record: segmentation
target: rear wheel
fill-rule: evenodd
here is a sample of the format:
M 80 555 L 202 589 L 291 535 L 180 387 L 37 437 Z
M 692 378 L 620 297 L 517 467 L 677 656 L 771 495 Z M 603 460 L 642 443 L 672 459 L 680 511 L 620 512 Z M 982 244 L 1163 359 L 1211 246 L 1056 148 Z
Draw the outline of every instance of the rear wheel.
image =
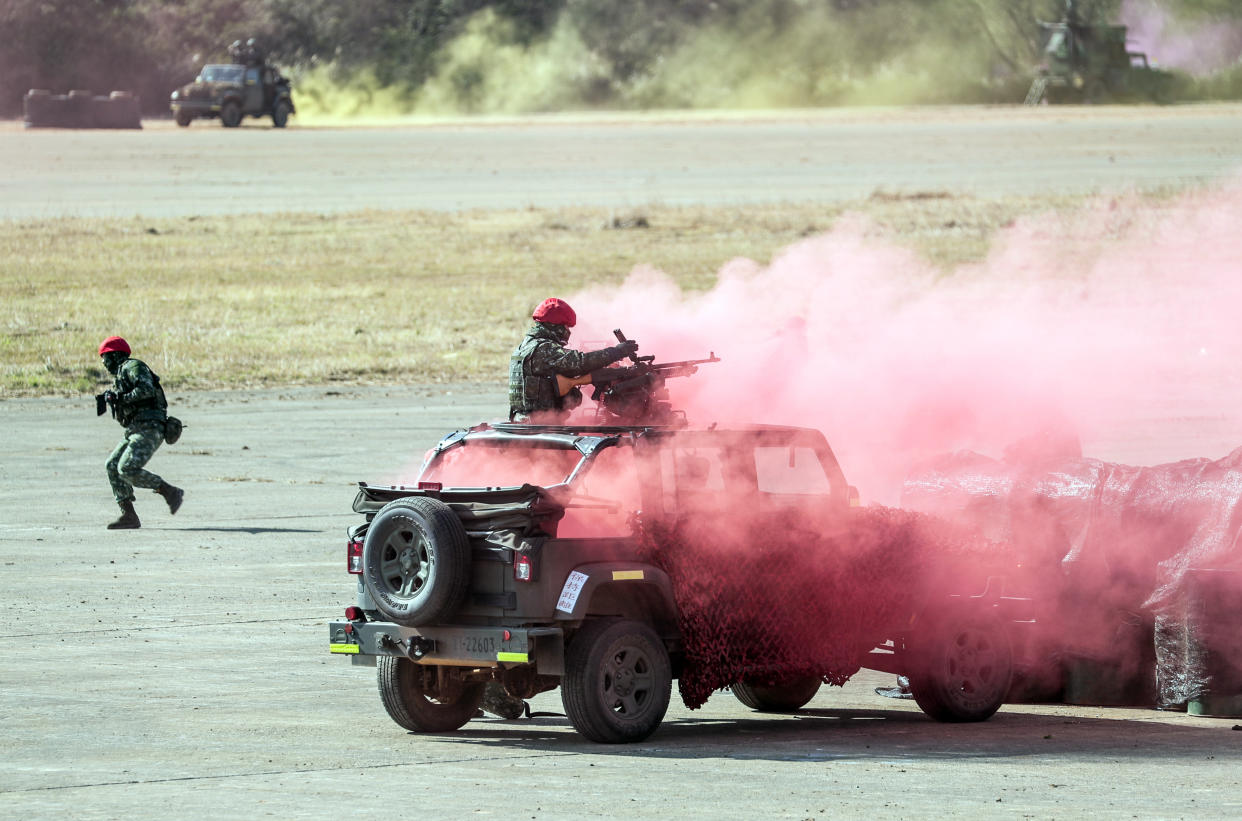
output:
M 566 714 L 577 731 L 590 740 L 602 743 L 636 742 L 647 738 L 658 728 L 668 708 L 671 692 L 671 667 L 666 648 L 652 629 L 641 622 L 601 620 L 586 623 L 572 639 L 566 652 L 565 671 L 561 686 Z
M 223 104 L 220 110 L 220 118 L 223 126 L 230 128 L 236 127 L 241 123 L 242 117 L 242 112 L 239 104 L 233 100 L 229 100 Z
M 434 666 L 418 665 L 404 658 L 385 656 L 379 658 L 377 664 L 378 687 L 383 705 L 390 717 L 399 725 L 414 732 L 449 732 L 459 729 L 475 715 L 483 698 L 484 684 L 480 682 L 468 682 L 453 673 Z
M 737 699 L 746 706 L 761 712 L 790 712 L 795 711 L 806 705 L 818 692 L 822 683 L 820 677 L 794 679 L 770 685 L 765 685 L 743 682 L 732 684 L 731 689 Z
M 468 538 L 460 519 L 445 503 L 426 497 L 408 497 L 390 502 L 378 512 L 367 530 L 363 548 L 363 581 L 378 610 L 388 619 L 405 626 L 436 623 L 449 617 L 464 604 L 470 573 L 470 551 Z
M 1003 623 L 990 609 L 962 604 L 953 606 L 931 617 L 912 638 L 911 654 L 910 689 L 918 705 L 929 716 L 942 722 L 972 722 L 986 720 L 999 709 L 1009 689 L 1012 677 L 1011 649 Z

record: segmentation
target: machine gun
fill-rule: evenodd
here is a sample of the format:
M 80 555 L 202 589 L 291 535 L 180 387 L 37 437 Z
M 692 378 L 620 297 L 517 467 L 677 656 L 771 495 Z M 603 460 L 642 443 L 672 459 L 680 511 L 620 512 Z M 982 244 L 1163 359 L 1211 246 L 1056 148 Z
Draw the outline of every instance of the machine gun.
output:
M 684 412 L 674 410 L 669 403 L 665 381 L 669 378 L 690 376 L 696 373 L 699 365 L 720 362 L 712 351 L 706 359 L 656 363 L 653 356 L 630 355 L 631 365 L 601 368 L 587 375 L 572 378 L 557 375 L 558 391 L 562 397 L 577 385 L 591 384 L 594 389 L 592 398 L 597 404 L 597 420 L 606 424 L 663 424 L 684 423 Z M 613 334 L 623 343 L 628 340 L 619 328 Z

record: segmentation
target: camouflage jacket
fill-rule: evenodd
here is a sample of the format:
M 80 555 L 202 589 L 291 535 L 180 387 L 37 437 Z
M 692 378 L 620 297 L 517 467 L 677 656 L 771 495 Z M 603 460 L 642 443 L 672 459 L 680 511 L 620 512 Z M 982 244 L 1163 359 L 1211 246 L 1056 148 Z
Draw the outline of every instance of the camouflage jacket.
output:
M 124 428 L 145 421 L 165 421 L 167 402 L 158 377 L 143 361 L 128 357 L 120 366 L 114 379 L 116 418 Z
M 510 419 L 521 418 L 540 411 L 570 411 L 581 401 L 581 393 L 576 387 L 562 398 L 557 386 L 556 376 L 576 377 L 588 374 L 623 358 L 625 354 L 619 345 L 587 353 L 564 348 L 569 336 L 569 329 L 564 326 L 535 321 L 513 353 L 510 366 L 509 390 L 510 398 Z

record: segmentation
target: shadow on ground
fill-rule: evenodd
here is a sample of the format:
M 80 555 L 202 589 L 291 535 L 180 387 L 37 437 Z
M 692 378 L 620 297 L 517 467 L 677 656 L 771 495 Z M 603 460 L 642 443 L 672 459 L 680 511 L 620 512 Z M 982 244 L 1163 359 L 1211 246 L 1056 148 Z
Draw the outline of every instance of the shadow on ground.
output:
M 1125 759 L 1228 758 L 1242 759 L 1242 730 L 1236 719 L 1219 719 L 1219 726 L 1179 727 L 1166 721 L 1000 713 L 985 723 L 942 724 L 914 711 L 807 709 L 791 715 L 773 716 L 756 714 L 742 720 L 690 717 L 666 721 L 655 734 L 643 743 L 626 745 L 599 745 L 564 731 L 571 726 L 565 717 L 540 717 L 510 721 L 488 718 L 473 721 L 452 735 L 409 736 L 424 744 L 438 739 L 481 746 L 624 756 L 683 758 L 717 757 L 736 759 L 787 760 L 854 760 L 1017 759 L 1074 754 L 1121 760 Z

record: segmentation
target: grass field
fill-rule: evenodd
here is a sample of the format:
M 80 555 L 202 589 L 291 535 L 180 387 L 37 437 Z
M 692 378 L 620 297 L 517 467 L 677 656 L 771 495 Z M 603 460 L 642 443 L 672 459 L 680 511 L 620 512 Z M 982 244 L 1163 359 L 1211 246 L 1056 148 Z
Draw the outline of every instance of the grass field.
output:
M 107 380 L 95 352 L 101 339 L 116 333 L 128 338 L 169 387 L 182 390 L 302 384 L 501 381 L 533 305 L 549 294 L 567 296 L 590 284 L 619 282 L 636 264 L 654 265 L 691 290 L 710 288 L 721 265 L 741 255 L 764 263 L 778 250 L 808 235 L 827 230 L 846 210 L 867 215 L 887 241 L 909 246 L 943 269 L 983 257 L 997 229 L 1021 215 L 1075 207 L 1078 199 L 1020 198 L 987 200 L 932 192 L 901 197 L 878 195 L 845 206 L 779 205 L 738 208 L 656 207 L 624 214 L 588 209 L 445 213 L 373 211 L 338 216 L 296 215 L 104 220 L 73 219 L 0 223 L 0 364 L 0 396 L 92 393 Z

